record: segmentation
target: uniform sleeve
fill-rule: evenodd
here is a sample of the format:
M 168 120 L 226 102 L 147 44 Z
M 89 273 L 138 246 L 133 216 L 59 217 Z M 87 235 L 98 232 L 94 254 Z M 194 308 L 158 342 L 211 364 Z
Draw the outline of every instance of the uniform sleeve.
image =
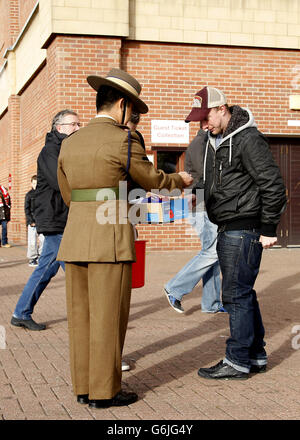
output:
M 68 207 L 70 206 L 71 198 L 71 190 L 64 172 L 63 165 L 63 147 L 62 145 L 60 154 L 58 158 L 57 177 L 58 185 L 63 199 L 65 203 Z
M 183 187 L 183 181 L 181 177 L 178 173 L 167 174 L 161 170 L 157 170 L 148 159 L 139 141 L 138 137 L 135 133 L 131 133 L 131 149 L 129 173 L 131 178 L 143 188 L 147 191 L 166 189 L 170 191 L 177 189 L 181 191 Z M 128 154 L 128 140 L 127 134 L 121 146 L 120 154 L 121 162 L 125 169 L 126 169 Z

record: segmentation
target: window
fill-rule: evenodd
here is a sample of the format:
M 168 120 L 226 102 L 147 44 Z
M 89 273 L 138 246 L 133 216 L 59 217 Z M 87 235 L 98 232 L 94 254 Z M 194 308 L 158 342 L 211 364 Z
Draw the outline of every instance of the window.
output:
M 155 165 L 157 169 L 160 169 L 167 173 L 173 173 L 185 170 L 184 169 L 184 165 L 185 147 L 178 147 L 175 149 L 171 147 L 152 147 L 152 150 L 156 150 L 156 158 Z

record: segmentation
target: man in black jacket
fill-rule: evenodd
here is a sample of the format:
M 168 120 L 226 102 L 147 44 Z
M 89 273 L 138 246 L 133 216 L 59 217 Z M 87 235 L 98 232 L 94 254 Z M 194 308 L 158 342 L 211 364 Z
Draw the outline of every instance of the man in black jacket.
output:
M 205 203 L 210 220 L 218 225 L 218 236 L 217 249 L 222 275 L 222 294 L 223 304 L 230 317 L 230 337 L 227 342 L 225 359 L 211 368 L 200 368 L 198 372 L 200 377 L 218 379 L 247 379 L 250 372 L 262 372 L 266 370 L 267 360 L 264 338 L 264 328 L 254 286 L 259 270 L 263 248 L 269 248 L 277 242 L 276 229 L 286 205 L 285 187 L 277 165 L 274 161 L 267 142 L 263 135 L 258 130 L 251 112 L 238 106 L 228 107 L 225 95 L 218 89 L 211 87 L 205 87 L 195 95 L 192 109 L 185 122 L 201 121 L 203 129 L 207 129 L 208 133 L 205 142 L 204 169 Z
M 30 330 L 44 330 L 47 326 L 35 322 L 31 317 L 34 307 L 42 293 L 50 281 L 52 277 L 56 275 L 60 265 L 64 269 L 64 263 L 56 260 L 57 255 L 62 236 L 66 223 L 68 213 L 68 209 L 61 196 L 57 180 L 57 163 L 62 141 L 69 135 L 78 130 L 80 126 L 78 115 L 71 110 L 63 110 L 56 115 L 53 120 L 51 132 L 47 133 L 45 144 L 38 157 L 37 164 L 37 185 L 35 197 L 35 216 L 37 232 L 45 236 L 42 253 L 40 257 L 38 265 L 30 277 L 19 299 L 11 320 L 11 324 L 20 327 L 24 327 Z
M 216 249 L 217 235 L 217 226 L 211 222 L 208 218 L 203 198 L 197 200 L 197 204 L 190 213 L 189 218 L 190 223 L 196 231 L 201 241 L 201 248 L 200 252 L 184 265 L 184 266 L 175 276 L 164 285 L 164 290 L 170 305 L 177 313 L 183 313 L 184 310 L 181 304 L 183 297 L 191 292 L 201 279 L 203 284 L 202 293 L 201 310 L 205 313 L 212 313 L 225 312 L 220 297 L 221 284 L 220 277 L 220 268 Z M 205 146 L 204 141 L 206 134 L 205 130 L 200 129 L 197 135 L 192 141 L 186 151 L 184 169 L 191 174 L 198 188 L 200 189 L 200 182 L 203 182 L 203 166 Z M 202 195 L 204 190 L 201 190 Z
M 38 259 L 41 254 L 43 245 L 44 238 L 43 234 L 38 234 L 36 229 L 35 210 L 35 197 L 37 182 L 37 176 L 33 175 L 31 179 L 31 184 L 32 188 L 26 193 L 24 207 L 26 219 L 27 231 L 27 257 L 29 260 L 29 266 L 33 267 L 38 265 Z

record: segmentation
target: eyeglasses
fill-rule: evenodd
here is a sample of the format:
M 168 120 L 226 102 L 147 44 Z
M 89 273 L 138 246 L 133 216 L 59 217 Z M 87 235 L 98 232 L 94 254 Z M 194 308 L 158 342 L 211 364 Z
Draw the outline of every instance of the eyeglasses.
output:
M 80 127 L 81 125 L 81 123 L 79 122 L 72 122 L 68 123 L 62 123 L 57 125 L 70 125 L 74 127 L 76 126 Z

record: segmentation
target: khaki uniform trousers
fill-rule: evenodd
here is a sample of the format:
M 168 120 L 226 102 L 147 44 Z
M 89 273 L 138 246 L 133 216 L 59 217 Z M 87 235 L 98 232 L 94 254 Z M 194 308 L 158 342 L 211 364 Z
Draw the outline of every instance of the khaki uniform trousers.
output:
M 121 370 L 122 352 L 127 328 L 130 304 L 132 266 L 131 262 L 120 263 L 66 263 L 66 278 L 67 312 L 69 333 L 70 361 L 71 375 L 74 395 L 89 394 L 89 399 L 112 399 L 121 389 Z

